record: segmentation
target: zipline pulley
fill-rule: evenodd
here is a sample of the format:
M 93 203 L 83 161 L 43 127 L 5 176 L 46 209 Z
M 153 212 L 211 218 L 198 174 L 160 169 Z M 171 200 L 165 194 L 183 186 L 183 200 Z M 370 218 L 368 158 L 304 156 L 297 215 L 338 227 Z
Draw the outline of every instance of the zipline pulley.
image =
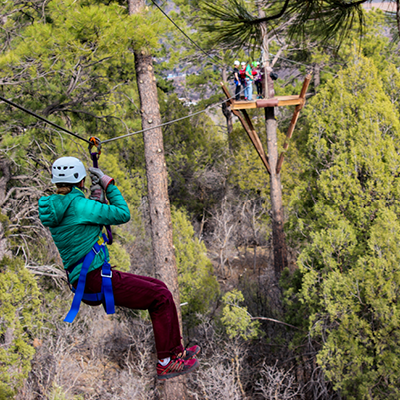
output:
M 100 156 L 101 152 L 101 142 L 99 138 L 93 136 L 89 138 L 89 152 L 91 156 L 92 162 L 93 160 L 93 167 L 98 168 L 98 160 Z M 96 146 L 97 152 L 92 152 L 92 148 Z
M 89 138 L 89 145 L 88 147 L 91 158 L 93 162 L 93 166 L 94 168 L 98 168 L 98 160 L 101 154 L 101 142 L 99 138 L 93 136 Z M 113 242 L 113 238 L 111 229 L 112 228 L 108 225 L 105 226 L 107 232 L 108 242 L 110 246 Z M 93 147 L 97 148 L 97 152 L 92 152 Z

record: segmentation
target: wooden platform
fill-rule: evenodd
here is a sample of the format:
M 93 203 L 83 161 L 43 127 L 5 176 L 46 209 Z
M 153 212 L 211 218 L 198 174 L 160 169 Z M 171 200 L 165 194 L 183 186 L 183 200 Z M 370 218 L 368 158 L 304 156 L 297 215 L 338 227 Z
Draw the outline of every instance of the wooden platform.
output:
M 289 141 L 291 138 L 301 110 L 305 104 L 306 93 L 311 79 L 311 74 L 307 74 L 304 81 L 300 94 L 301 95 L 281 96 L 277 96 L 270 99 L 262 99 L 251 101 L 235 101 L 223 82 L 221 82 L 222 89 L 227 99 L 226 103 L 230 108 L 233 114 L 238 118 L 254 146 L 269 174 L 278 174 L 280 173 L 286 152 L 289 146 Z M 247 112 L 248 109 L 282 106 L 290 106 L 295 105 L 294 112 L 286 135 L 286 139 L 281 153 L 275 168 L 271 170 L 267 154 Z
M 230 106 L 232 110 L 253 109 L 257 108 L 274 107 L 279 106 L 304 105 L 305 99 L 300 97 L 300 95 L 292 95 L 290 96 L 277 96 L 271 99 L 260 99 L 252 101 L 238 101 L 232 100 Z

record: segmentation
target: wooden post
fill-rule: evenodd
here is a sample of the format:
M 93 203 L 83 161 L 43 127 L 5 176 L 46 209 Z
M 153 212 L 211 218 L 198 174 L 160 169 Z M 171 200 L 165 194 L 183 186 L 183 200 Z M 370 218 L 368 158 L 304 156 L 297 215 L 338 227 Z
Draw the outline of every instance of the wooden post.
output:
M 233 114 L 238 117 L 255 148 L 268 172 L 270 174 L 270 168 L 266 154 L 258 135 L 252 124 L 251 120 L 246 111 L 247 110 L 241 110 L 243 117 L 240 112 L 236 110 L 232 110 Z M 231 97 L 232 97 L 229 91 L 221 81 L 221 85 L 224 92 L 228 99 L 227 103 L 230 105 L 232 104 Z

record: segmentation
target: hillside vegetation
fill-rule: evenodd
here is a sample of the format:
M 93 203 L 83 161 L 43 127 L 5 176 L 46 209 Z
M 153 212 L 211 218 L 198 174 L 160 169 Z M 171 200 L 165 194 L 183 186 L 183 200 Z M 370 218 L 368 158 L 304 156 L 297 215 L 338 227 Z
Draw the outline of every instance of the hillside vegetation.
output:
M 164 147 L 169 180 L 168 193 L 170 199 L 185 343 L 202 345 L 199 370 L 188 375 L 188 398 L 224 400 L 248 399 L 395 400 L 400 399 L 400 73 L 399 48 L 389 20 L 379 11 L 366 14 L 362 35 L 356 25 L 339 47 L 319 44 L 310 38 L 306 50 L 283 30 L 271 43 L 271 51 L 278 52 L 285 45 L 274 69 L 280 78 L 274 83 L 277 95 L 298 94 L 306 72 L 317 71 L 286 155 L 281 175 L 289 265 L 278 278 L 274 273 L 269 175 L 237 119 L 229 131 L 220 106 L 163 127 Z M 48 231 L 38 218 L 38 198 L 55 193 L 50 180 L 52 162 L 60 156 L 77 156 L 88 166 L 92 166 L 86 143 L 2 102 L 0 115 L 0 399 L 100 400 L 162 399 L 162 388 L 155 380 L 156 351 L 148 312 L 118 309 L 115 315 L 107 316 L 101 307 L 82 306 L 74 324 L 63 323 L 72 299 L 59 254 Z M 139 15 L 129 16 L 125 2 L 93 0 L 36 0 L 3 3 L 1 11 L 0 95 L 86 138 L 93 135 L 105 140 L 142 129 L 133 47 L 141 45 L 152 49 L 162 122 L 181 118 L 225 99 L 218 83 L 237 57 L 248 60 L 259 59 L 260 49 L 243 48 L 237 53 L 215 44 L 214 55 L 221 54 L 225 70 L 198 54 L 153 6 Z M 154 276 L 143 138 L 140 133 L 104 144 L 98 166 L 115 179 L 130 208 L 131 222 L 113 229 L 115 242 L 110 248 L 111 264 L 136 274 Z M 186 78 L 186 92 L 213 93 L 195 106 L 184 105 L 164 76 L 175 67 L 182 69 L 194 67 L 200 73 Z M 279 129 L 278 146 L 282 148 L 293 109 L 280 107 L 275 111 Z M 196 4 L 177 2 L 181 15 L 171 13 L 188 32 L 198 23 L 186 15 Z M 248 112 L 266 148 L 264 112 L 258 109 Z M 193 29 L 193 38 L 206 47 L 206 33 Z

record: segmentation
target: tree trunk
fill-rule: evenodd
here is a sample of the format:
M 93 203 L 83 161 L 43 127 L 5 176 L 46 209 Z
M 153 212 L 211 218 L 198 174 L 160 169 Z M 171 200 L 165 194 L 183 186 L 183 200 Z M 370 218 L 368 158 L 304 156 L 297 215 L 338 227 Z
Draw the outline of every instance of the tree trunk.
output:
M 8 252 L 7 239 L 5 235 L 5 227 L 3 221 L 3 216 L 1 210 L 2 206 L 6 199 L 7 191 L 7 186 L 11 178 L 11 164 L 8 160 L 0 158 L 0 262 L 4 256 L 10 256 L 12 255 Z
M 231 136 L 233 129 L 233 122 L 232 113 L 225 102 L 222 105 L 222 111 L 226 119 L 227 127 L 228 143 L 230 151 L 232 152 L 233 148 L 232 147 L 232 141 Z M 225 68 L 223 68 L 222 71 L 222 80 L 224 83 L 227 82 L 227 73 Z
M 0 219 L 0 262 L 7 254 L 7 241 L 5 235 L 5 231 L 3 223 Z M 1 212 L 0 210 L 0 217 L 1 219 Z
M 270 178 L 270 190 L 272 214 L 272 231 L 275 277 L 278 280 L 281 273 L 288 264 L 287 257 L 287 250 L 283 226 L 284 218 L 282 198 L 282 191 L 280 173 L 275 172 L 278 160 L 277 129 L 277 124 L 275 118 L 273 107 L 266 107 L 265 112 L 267 140 L 267 145 L 270 169 L 271 169 Z M 264 77 L 264 92 L 266 98 L 272 98 L 274 95 L 273 81 L 270 77 L 269 56 L 268 33 L 266 23 L 261 24 Z M 261 18 L 266 15 L 259 7 L 259 17 Z
M 316 93 L 317 88 L 320 84 L 320 74 L 321 66 L 318 62 L 314 67 L 314 89 Z
M 274 114 L 274 107 L 267 107 L 265 110 L 267 137 L 267 143 L 269 162 L 271 170 L 270 179 L 270 190 L 272 214 L 272 226 L 273 246 L 274 262 L 275 276 L 278 280 L 282 271 L 288 265 L 287 258 L 287 250 L 284 231 L 283 228 L 284 218 L 282 198 L 282 192 L 280 174 L 275 173 L 278 160 L 277 131 L 277 125 Z
M 177 308 L 182 332 L 180 301 L 177 270 L 172 237 L 172 227 L 170 205 L 168 194 L 168 184 L 162 132 L 160 127 L 143 133 L 146 165 L 150 217 L 152 241 L 154 264 L 157 277 L 166 283 L 172 293 Z M 141 107 L 142 127 L 144 129 L 161 124 L 161 117 L 159 107 L 156 82 L 151 54 L 145 49 L 135 49 L 135 69 Z M 169 400 L 186 399 L 186 380 L 184 376 L 165 382 L 163 398 Z M 143 0 L 129 0 L 129 12 L 139 12 L 144 6 Z
M 143 133 L 144 142 L 147 178 L 149 204 L 152 238 L 153 253 L 156 272 L 167 285 L 173 294 L 179 310 L 179 290 L 177 280 L 177 270 L 172 238 L 172 225 L 168 189 L 167 172 L 164 153 L 163 138 L 161 128 L 157 128 Z M 161 119 L 152 61 L 152 56 L 147 54 L 143 51 L 135 52 L 135 65 L 142 117 L 142 129 L 161 124 Z

